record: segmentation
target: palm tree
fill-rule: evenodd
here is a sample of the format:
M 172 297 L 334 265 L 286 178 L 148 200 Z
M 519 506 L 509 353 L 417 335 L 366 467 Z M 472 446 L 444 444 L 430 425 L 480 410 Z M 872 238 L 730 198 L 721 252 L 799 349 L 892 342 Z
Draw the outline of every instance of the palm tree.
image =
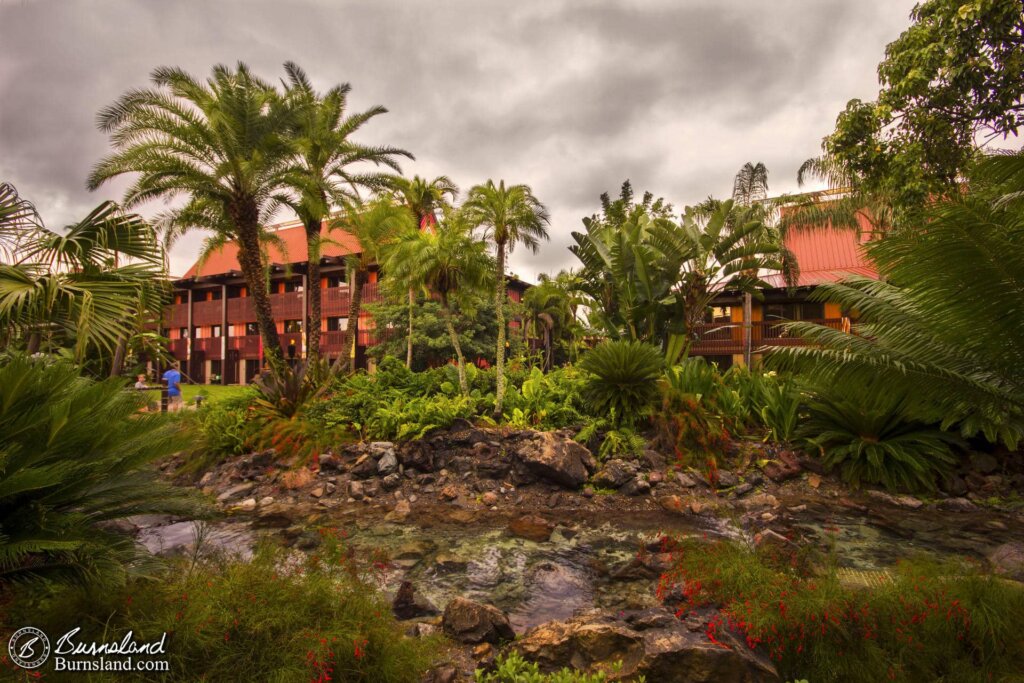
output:
M 47 229 L 29 202 L 20 198 L 13 186 L 0 184 L 0 233 L 3 237 L 3 260 L 0 264 L 0 346 L 21 342 L 29 353 L 37 352 L 45 339 L 54 349 L 70 344 L 75 358 L 81 360 L 91 348 L 113 355 L 140 327 L 143 316 L 158 311 L 166 296 L 163 283 L 163 253 L 153 229 L 140 216 L 124 213 L 112 202 L 104 202 L 81 221 L 60 234 Z
M 451 179 L 444 175 L 428 180 L 417 175 L 410 179 L 398 177 L 392 180 L 391 185 L 398 192 L 413 215 L 420 230 L 431 229 L 437 222 L 437 210 L 447 205 L 445 197 L 449 197 L 454 203 L 460 190 Z M 413 355 L 413 328 L 415 297 L 415 286 L 409 286 L 408 291 L 408 318 L 406 366 L 411 368 Z
M 358 167 L 364 163 L 387 167 L 397 172 L 402 171 L 395 157 L 413 158 L 409 152 L 396 148 L 367 146 L 352 141 L 350 137 L 372 118 L 387 112 L 386 108 L 377 105 L 364 112 L 346 115 L 347 97 L 352 87 L 347 83 L 336 86 L 322 94 L 316 92 L 304 71 L 293 62 L 287 62 L 284 67 L 289 79 L 284 93 L 296 111 L 294 138 L 297 155 L 294 173 L 296 182 L 294 208 L 304 226 L 308 258 L 307 270 L 309 307 L 306 321 L 307 357 L 314 361 L 319 356 L 322 297 L 320 286 L 320 265 L 322 249 L 322 227 L 332 208 L 354 198 L 360 188 L 375 190 L 387 181 L 383 175 L 359 172 Z
M 460 389 L 465 396 L 469 394 L 464 358 L 459 337 L 454 326 L 452 306 L 453 301 L 466 302 L 474 294 L 487 289 L 494 272 L 493 259 L 488 255 L 485 243 L 473 238 L 470 226 L 460 212 L 448 211 L 443 219 L 434 225 L 434 229 L 407 234 L 391 251 L 385 265 L 389 277 L 397 277 L 403 281 L 418 282 L 425 291 L 433 293 L 439 297 L 444 320 L 456 357 Z
M 571 299 L 569 293 L 563 288 L 558 280 L 542 274 L 540 283 L 528 290 L 523 297 L 523 306 L 527 316 L 525 330 L 528 336 L 542 339 L 544 351 L 542 367 L 546 371 L 552 368 L 554 357 L 554 340 L 561 338 L 565 332 L 570 331 L 574 320 L 571 310 Z
M 547 227 L 550 223 L 549 215 L 545 207 L 534 195 L 531 189 L 525 184 L 506 186 L 502 179 L 497 186 L 491 179 L 484 184 L 475 186 L 469 192 L 464 208 L 472 224 L 483 229 L 485 236 L 493 242 L 496 252 L 496 280 L 495 301 L 498 329 L 496 356 L 496 368 L 497 382 L 494 412 L 496 418 L 502 414 L 506 383 L 504 374 L 505 346 L 507 334 L 504 309 L 507 298 L 507 285 L 505 271 L 507 257 L 519 243 L 536 253 L 542 240 L 548 239 Z
M 378 264 L 401 237 L 415 231 L 412 217 L 405 207 L 400 205 L 388 194 L 366 202 L 356 199 L 348 202 L 339 216 L 329 222 L 329 230 L 337 228 L 343 229 L 357 238 L 361 247 L 360 253 L 351 255 L 346 259 L 346 267 L 352 292 L 349 321 L 342 339 L 342 350 L 335 366 L 341 373 L 347 370 L 358 342 L 359 320 L 361 311 L 363 286 L 366 282 L 372 266 Z
M 189 198 L 185 205 L 172 213 L 171 229 L 176 235 L 195 228 L 213 231 L 238 244 L 240 266 L 253 302 L 268 365 L 274 373 L 284 373 L 285 366 L 265 280 L 260 235 L 279 207 L 290 200 L 285 192 L 296 183 L 289 171 L 295 152 L 291 134 L 295 127 L 295 109 L 269 84 L 256 77 L 245 64 L 239 63 L 235 70 L 218 64 L 205 84 L 178 68 L 157 68 L 151 75 L 155 88 L 130 91 L 99 113 L 99 129 L 111 134 L 115 152 L 99 162 L 90 175 L 87 186 L 94 190 L 110 180 L 126 174 L 139 174 L 125 194 L 124 205 L 130 208 L 152 199 L 170 200 L 182 194 Z

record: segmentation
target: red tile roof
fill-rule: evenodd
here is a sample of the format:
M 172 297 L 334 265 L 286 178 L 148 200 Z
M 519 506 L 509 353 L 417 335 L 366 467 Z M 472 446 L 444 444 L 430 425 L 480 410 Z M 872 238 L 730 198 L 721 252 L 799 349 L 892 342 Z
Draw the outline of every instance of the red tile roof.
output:
M 805 230 L 791 230 L 786 239 L 786 245 L 793 252 L 799 266 L 798 286 L 812 286 L 841 280 L 852 275 L 878 279 L 878 271 L 866 256 L 861 236 L 851 230 L 843 230 L 830 227 L 819 227 Z M 772 287 L 787 287 L 782 274 L 772 274 L 762 278 Z M 863 225 L 865 235 L 869 226 Z
M 271 264 L 299 263 L 307 261 L 307 252 L 303 225 L 293 225 L 289 227 L 283 227 L 274 231 L 275 235 L 283 241 L 286 255 L 276 246 L 271 245 L 268 249 Z M 241 271 L 237 256 L 239 247 L 234 243 L 230 243 L 209 256 L 199 269 L 198 262 L 190 267 L 182 279 L 187 279 L 198 276 L 205 277 Z M 322 256 L 327 257 L 337 257 L 360 252 L 358 240 L 351 234 L 341 230 L 334 230 L 329 232 L 324 231 L 324 236 L 337 244 L 325 243 L 322 247 Z

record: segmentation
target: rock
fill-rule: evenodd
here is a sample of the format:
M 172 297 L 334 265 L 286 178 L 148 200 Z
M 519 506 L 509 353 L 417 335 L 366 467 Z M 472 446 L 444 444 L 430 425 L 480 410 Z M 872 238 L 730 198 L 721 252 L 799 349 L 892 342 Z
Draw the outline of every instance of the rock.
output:
M 255 482 L 245 482 L 229 488 L 217 496 L 217 502 L 224 502 L 232 498 L 240 496 L 251 491 L 255 486 Z
M 441 665 L 429 671 L 422 680 L 422 683 L 457 683 L 458 679 L 458 669 L 451 665 Z
M 877 500 L 899 507 L 910 509 L 917 509 L 923 506 L 923 502 L 916 498 L 908 495 L 895 496 L 881 491 L 873 490 L 867 490 L 866 495 Z
M 351 469 L 351 474 L 354 478 L 363 479 L 369 478 L 377 474 L 377 462 L 368 454 L 363 454 L 356 460 Z
M 954 497 L 963 497 L 968 491 L 968 487 L 966 481 L 958 475 L 954 474 L 942 479 L 939 488 L 944 492 Z
M 431 602 L 422 596 L 416 595 L 413 585 L 410 581 L 402 581 L 392 605 L 392 611 L 398 619 L 403 620 L 426 616 L 436 615 L 440 612 Z
M 707 635 L 708 623 L 718 613 L 708 612 L 696 619 L 693 628 L 662 607 L 649 610 L 629 611 L 613 615 L 591 613 L 566 621 L 549 622 L 533 628 L 510 646 L 526 659 L 537 663 L 542 672 L 550 673 L 565 667 L 581 671 L 610 670 L 618 661 L 622 667 L 615 675 L 615 680 L 633 680 L 641 675 L 653 683 L 705 683 L 731 681 L 746 683 L 775 683 L 779 681 L 778 673 L 768 659 L 747 647 L 745 642 L 726 628 L 718 628 L 717 638 L 724 646 L 711 642 Z
M 987 453 L 975 452 L 970 455 L 970 468 L 975 471 L 984 475 L 992 474 L 999 469 L 999 461 L 993 456 Z
M 435 566 L 439 571 L 448 572 L 452 572 L 465 570 L 468 565 L 468 560 L 462 558 L 448 553 L 440 553 L 434 558 Z
M 416 622 L 405 632 L 412 637 L 423 638 L 435 635 L 440 631 L 439 626 L 426 622 Z
M 411 469 L 426 473 L 433 472 L 435 468 L 435 452 L 431 442 L 423 440 L 415 440 L 404 444 L 400 453 L 401 458 L 401 462 L 408 472 Z
M 508 530 L 512 535 L 539 543 L 548 541 L 555 526 L 543 518 L 535 515 L 526 515 L 516 519 L 509 523 Z
M 650 492 L 651 486 L 647 479 L 638 475 L 621 487 L 620 492 L 629 496 L 637 496 L 644 495 Z
M 735 505 L 745 510 L 750 510 L 765 507 L 775 508 L 779 506 L 779 501 L 775 496 L 770 494 L 760 493 L 736 501 Z
M 667 511 L 683 514 L 688 508 L 685 508 L 683 499 L 677 495 L 662 496 L 657 501 L 660 507 Z
M 310 495 L 315 498 L 321 498 L 324 494 L 324 487 L 316 487 L 310 491 Z
M 801 513 L 806 512 L 808 508 L 806 504 L 798 504 L 800 505 L 793 506 L 789 508 L 789 511 L 795 513 Z
M 770 548 L 780 550 L 790 549 L 796 546 L 792 542 L 784 536 L 770 529 L 766 529 L 754 535 L 753 539 L 755 547 L 759 548 Z
M 365 494 L 364 485 L 361 481 L 353 480 L 349 482 L 348 495 L 357 501 L 362 499 Z
M 650 448 L 645 448 L 642 453 L 641 460 L 644 467 L 649 470 L 664 470 L 668 464 L 668 459 L 662 454 Z
M 253 526 L 263 528 L 284 528 L 290 526 L 293 522 L 298 511 L 295 506 L 279 503 L 263 504 L 262 501 L 256 513 L 256 517 L 253 522 Z
M 447 637 L 462 643 L 474 644 L 483 642 L 498 643 L 504 640 L 511 640 L 515 638 L 515 634 L 506 615 L 497 608 L 460 597 L 456 597 L 446 606 L 442 620 L 442 628 Z
M 709 507 L 705 504 L 697 500 L 691 500 L 688 504 L 688 508 L 692 514 L 698 515 L 705 511 Z
M 257 501 L 253 498 L 249 498 L 236 505 L 233 509 L 246 512 L 255 510 L 257 506 Z
M 697 487 L 699 482 L 692 475 L 682 472 L 676 472 L 675 475 L 676 480 L 679 485 L 685 488 L 692 488 Z
M 769 462 L 764 466 L 763 471 L 764 475 L 777 483 L 792 479 L 798 476 L 802 470 L 798 457 L 792 451 L 780 451 L 776 459 Z
M 258 501 L 259 507 L 265 507 L 273 504 L 275 500 L 272 496 L 265 496 Z
M 665 478 L 663 471 L 653 471 L 648 474 L 648 481 L 652 486 L 663 482 Z
M 717 484 L 716 488 L 721 489 L 736 487 L 740 482 L 739 477 L 734 473 L 729 470 L 723 470 L 718 470 L 717 477 Z
M 754 487 L 751 483 L 747 482 L 743 482 L 734 488 L 731 493 L 736 497 L 740 497 L 752 491 Z
M 442 488 L 440 495 L 444 500 L 453 501 L 457 499 L 459 494 L 457 488 L 454 484 L 450 484 Z
M 548 498 L 546 502 L 548 508 L 557 508 L 559 504 L 560 500 L 560 496 L 559 492 L 553 492 Z
M 1014 541 L 1000 545 L 988 555 L 988 559 L 996 573 L 1018 581 L 1024 581 L 1024 543 Z
M 386 476 L 397 472 L 398 468 L 398 461 L 393 449 L 390 451 L 385 452 L 377 462 L 377 473 L 382 476 Z
M 571 489 L 580 488 L 586 481 L 590 472 L 596 468 L 596 460 L 587 448 L 569 439 L 550 433 L 540 433 L 535 438 L 522 443 L 515 454 L 525 467 L 538 476 Z
M 595 495 L 595 491 L 593 487 L 589 486 L 585 486 L 582 491 L 583 497 L 587 498 L 591 498 Z
M 401 484 L 401 476 L 397 472 L 393 472 L 383 477 L 381 481 L 381 485 L 385 490 L 390 491 L 397 489 Z
M 340 458 L 332 453 L 326 452 L 319 455 L 318 460 L 320 469 L 323 473 L 329 471 L 334 472 L 341 471 L 342 467 L 342 462 Z
M 393 510 L 387 513 L 384 517 L 385 521 L 394 522 L 402 522 L 406 520 L 411 513 L 411 507 L 409 501 L 405 500 L 402 500 L 397 502 Z
M 481 501 L 484 505 L 489 507 L 493 506 L 497 504 L 499 500 L 498 494 L 492 491 L 488 491 L 481 496 Z
M 805 455 L 800 455 L 797 457 L 798 461 L 798 465 L 805 470 L 821 475 L 825 475 L 825 469 L 823 463 L 818 458 Z
M 476 659 L 483 659 L 492 655 L 494 648 L 490 643 L 485 642 L 474 647 L 472 651 L 472 656 Z
M 971 511 L 977 509 L 976 505 L 966 498 L 960 497 L 954 497 L 939 502 L 938 507 L 943 510 L 960 511 Z
M 214 473 L 212 471 L 208 471 L 201 477 L 198 483 L 198 486 L 202 487 L 206 486 L 211 483 L 214 477 Z
M 807 482 L 810 487 L 817 490 L 820 486 L 822 481 L 821 476 L 815 473 L 810 473 L 807 477 Z
M 603 488 L 612 488 L 616 489 L 622 486 L 634 478 L 638 470 L 638 466 L 634 463 L 619 459 L 613 459 L 606 462 L 596 474 L 592 477 L 592 482 L 595 486 Z

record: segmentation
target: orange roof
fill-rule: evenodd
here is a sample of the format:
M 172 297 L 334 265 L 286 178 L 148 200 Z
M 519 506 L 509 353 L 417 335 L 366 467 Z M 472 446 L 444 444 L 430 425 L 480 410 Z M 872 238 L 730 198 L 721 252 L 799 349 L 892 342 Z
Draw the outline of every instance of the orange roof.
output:
M 877 270 L 867 257 L 863 245 L 864 239 L 852 230 L 829 227 L 789 231 L 785 240 L 787 246 L 796 258 L 799 268 L 798 286 L 812 286 L 841 280 L 853 275 L 879 279 Z M 780 288 L 787 286 L 782 274 L 771 274 L 763 278 L 770 286 Z M 869 227 L 863 219 L 862 234 L 866 235 Z
M 276 245 L 269 246 L 268 251 L 271 264 L 293 264 L 305 262 L 308 258 L 304 230 L 302 225 L 291 224 L 291 227 L 282 227 L 272 232 L 284 243 L 284 252 Z M 199 276 L 205 277 L 242 271 L 238 259 L 238 245 L 232 242 L 210 255 L 200 269 L 198 262 L 191 266 L 182 279 L 187 279 Z M 360 252 L 360 247 L 357 239 L 349 233 L 341 230 L 335 230 L 324 233 L 325 237 L 336 243 L 323 243 L 322 256 L 326 258 L 343 256 Z

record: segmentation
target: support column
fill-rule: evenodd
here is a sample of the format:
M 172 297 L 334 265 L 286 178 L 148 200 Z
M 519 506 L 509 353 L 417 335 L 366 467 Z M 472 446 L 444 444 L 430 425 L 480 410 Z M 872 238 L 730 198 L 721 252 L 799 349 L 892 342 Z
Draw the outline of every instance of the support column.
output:
M 309 332 L 307 322 L 309 320 L 308 297 L 308 290 L 309 282 L 308 273 L 302 274 L 302 315 L 300 321 L 300 341 L 298 353 L 300 358 L 305 358 L 307 346 L 307 340 Z M 320 320 L 314 322 L 319 326 Z M 315 284 L 319 286 L 319 281 Z
M 744 365 L 749 368 L 751 364 L 752 356 L 752 295 L 749 293 L 744 293 L 743 298 L 743 351 Z
M 194 334 L 193 325 L 193 292 L 191 288 L 188 290 L 187 327 L 186 360 L 185 365 L 186 372 L 190 375 L 192 370 L 193 346 L 193 338 Z

